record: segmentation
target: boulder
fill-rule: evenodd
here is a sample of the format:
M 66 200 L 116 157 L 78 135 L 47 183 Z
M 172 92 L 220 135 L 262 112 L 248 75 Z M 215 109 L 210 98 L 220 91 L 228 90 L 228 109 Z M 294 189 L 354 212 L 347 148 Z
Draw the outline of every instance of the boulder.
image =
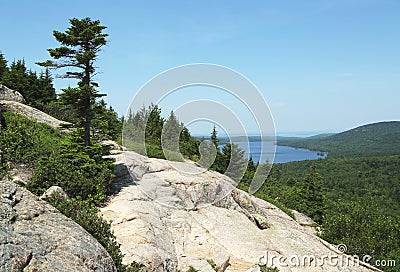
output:
M 58 210 L 43 201 L 39 201 L 35 196 L 25 189 L 9 181 L 2 181 L 0 185 L 0 271 L 112 271 L 116 271 L 113 261 L 107 252 L 94 238 L 75 222 L 61 214 Z
M 0 100 L 4 100 L 17 102 L 25 104 L 26 102 L 23 96 L 17 91 L 15 91 L 9 88 L 4 85 L 0 84 Z
M 126 150 L 126 148 L 122 146 L 121 146 L 117 143 L 115 141 L 109 140 L 105 140 L 101 142 L 101 145 L 108 147 L 112 150 L 117 151 L 122 151 Z
M 58 194 L 61 198 L 66 199 L 70 198 L 68 196 L 61 187 L 57 186 L 52 186 L 46 190 L 39 199 L 41 200 L 44 199 L 51 197 L 54 194 Z

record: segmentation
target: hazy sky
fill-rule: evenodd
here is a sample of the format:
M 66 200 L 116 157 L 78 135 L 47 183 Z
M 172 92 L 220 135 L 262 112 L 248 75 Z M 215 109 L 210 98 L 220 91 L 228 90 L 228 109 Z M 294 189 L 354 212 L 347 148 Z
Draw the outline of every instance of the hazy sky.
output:
M 9 61 L 24 58 L 28 67 L 40 71 L 34 63 L 48 58 L 47 48 L 58 46 L 52 35 L 54 29 L 64 31 L 68 26 L 68 19 L 73 17 L 99 19 L 109 34 L 109 44 L 100 55 L 98 63 L 100 73 L 96 78 L 100 85 L 100 91 L 108 94 L 106 100 L 121 114 L 125 114 L 130 102 L 140 87 L 157 74 L 176 66 L 192 63 L 212 63 L 229 67 L 244 75 L 256 85 L 269 105 L 278 132 L 318 131 L 330 130 L 341 131 L 363 124 L 386 120 L 400 120 L 400 1 L 393 0 L 283 1 L 171 1 L 17 1 L 2 1 L 0 21 L 0 49 Z M 190 97 L 186 93 L 171 99 L 172 103 L 163 105 L 163 109 L 168 112 Z M 57 90 L 75 83 L 58 79 L 54 82 Z M 215 92 L 212 99 L 230 100 Z

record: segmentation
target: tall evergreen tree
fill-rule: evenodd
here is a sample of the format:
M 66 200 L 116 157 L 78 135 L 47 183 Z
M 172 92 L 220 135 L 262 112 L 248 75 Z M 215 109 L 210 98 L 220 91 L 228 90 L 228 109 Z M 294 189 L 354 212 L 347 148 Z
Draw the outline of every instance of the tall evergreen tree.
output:
M 2 82 L 2 78 L 3 74 L 7 71 L 8 67 L 7 69 L 7 61 L 1 51 L 0 52 L 0 82 Z
M 161 138 L 163 126 L 165 121 L 163 117 L 162 119 L 161 113 L 161 109 L 156 105 L 150 105 L 147 112 L 146 111 L 145 122 L 145 142 L 151 144 L 158 145 L 156 146 L 161 146 Z
M 179 152 L 179 137 L 182 130 L 182 127 L 181 127 L 179 122 L 173 111 L 171 111 L 169 116 L 164 125 L 162 137 L 162 147 L 167 149 L 173 151 Z
M 220 150 L 218 146 L 219 142 L 218 137 L 218 133 L 214 124 L 210 139 L 212 143 L 215 147 L 216 149 L 216 153 L 214 162 L 211 167 L 211 169 L 221 173 L 224 173 L 228 165 L 228 163 L 226 163 L 226 156 L 223 155 Z
M 216 127 L 214 124 L 213 129 L 211 134 L 211 138 L 210 138 L 213 143 L 218 150 L 218 147 L 219 141 L 217 137 L 217 132 Z
M 46 67 L 45 72 L 40 74 L 39 81 L 39 87 L 41 95 L 42 103 L 46 104 L 46 103 L 57 100 L 57 96 L 55 90 L 53 86 L 53 79 L 51 75 L 50 71 L 48 67 Z
M 107 44 L 106 38 L 108 34 L 103 33 L 105 26 L 100 25 L 100 21 L 87 17 L 83 19 L 74 18 L 69 20 L 71 25 L 65 32 L 53 31 L 54 38 L 61 44 L 60 48 L 48 49 L 50 56 L 54 59 L 38 63 L 39 65 L 56 69 L 61 68 L 74 68 L 78 71 L 68 71 L 60 77 L 79 79 L 78 88 L 74 91 L 76 96 L 75 105 L 81 114 L 84 121 L 84 136 L 85 146 L 90 145 L 90 136 L 91 120 L 93 112 L 93 107 L 97 98 L 104 96 L 95 89 L 99 85 L 92 80 L 96 69 L 94 64 L 102 47 Z
M 20 92 L 25 98 L 26 99 L 25 89 L 31 85 L 28 82 L 27 71 L 24 60 L 19 60 L 17 61 L 13 61 L 10 66 L 4 73 L 2 77 L 2 83 L 9 88 Z

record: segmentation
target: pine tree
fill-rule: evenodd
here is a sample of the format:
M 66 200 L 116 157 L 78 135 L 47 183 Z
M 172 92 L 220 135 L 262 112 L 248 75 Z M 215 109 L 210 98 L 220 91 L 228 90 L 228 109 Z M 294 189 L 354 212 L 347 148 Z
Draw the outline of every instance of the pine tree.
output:
M 31 70 L 27 70 L 24 60 L 12 61 L 9 69 L 6 69 L 2 77 L 2 84 L 8 87 L 21 93 L 25 99 L 28 105 L 43 110 L 45 105 L 50 102 L 56 100 L 56 95 L 55 90 L 52 83 L 52 79 L 49 71 L 46 68 L 46 72 L 38 76 L 37 73 Z
M 210 138 L 213 143 L 218 150 L 219 139 L 218 141 L 217 135 L 217 131 L 215 126 L 214 124 L 213 129 L 211 134 L 211 138 Z
M 180 125 L 178 120 L 175 115 L 173 111 L 171 111 L 169 117 L 166 121 L 164 125 L 162 136 L 162 145 L 163 149 L 165 148 L 169 150 L 179 152 L 179 138 L 182 128 Z
M 24 97 L 26 100 L 26 91 L 27 87 L 30 87 L 27 76 L 27 71 L 24 60 L 20 60 L 16 61 L 13 61 L 10 66 L 4 73 L 2 77 L 2 83 L 6 86 L 21 93 Z
M 146 113 L 145 120 L 145 142 L 151 144 L 158 145 L 156 146 L 161 146 L 161 139 L 162 131 L 165 120 L 162 118 L 161 113 L 161 109 L 156 105 L 150 105 Z
M 215 147 L 216 149 L 216 153 L 214 162 L 210 168 L 213 170 L 218 171 L 216 172 L 224 173 L 227 168 L 228 164 L 227 164 L 225 156 L 222 154 L 220 149 L 218 145 L 219 145 L 219 140 L 217 136 L 217 131 L 215 126 L 214 124 L 210 139 L 212 143 Z
M 40 94 L 42 101 L 40 101 L 44 104 L 46 104 L 57 99 L 57 95 L 56 94 L 55 89 L 53 86 L 53 79 L 51 75 L 50 71 L 48 67 L 46 67 L 45 72 L 40 74 L 39 79 L 39 84 Z
M 7 62 L 5 58 L 4 57 L 4 56 L 0 50 L 0 82 L 2 82 L 2 78 L 3 74 L 7 71 L 8 67 L 7 69 Z
M 86 146 L 90 145 L 90 136 L 91 120 L 93 112 L 93 107 L 97 98 L 104 96 L 95 89 L 99 85 L 92 80 L 96 69 L 94 64 L 102 47 L 107 44 L 106 37 L 109 35 L 102 32 L 107 27 L 100 25 L 100 20 L 93 20 L 88 17 L 81 19 L 74 18 L 69 20 L 71 26 L 64 32 L 52 31 L 56 40 L 61 43 L 60 47 L 52 49 L 48 49 L 50 55 L 54 60 L 37 63 L 42 66 L 56 69 L 61 68 L 74 68 L 78 71 L 68 71 L 60 77 L 67 78 L 74 78 L 79 80 L 78 85 L 74 92 L 76 96 L 75 106 L 82 115 L 84 122 L 84 140 Z
M 122 128 L 122 123 L 117 114 L 111 106 L 107 107 L 106 102 L 102 99 L 96 103 L 94 107 L 94 112 L 92 122 L 93 132 L 92 136 L 100 137 L 99 140 L 111 139 L 116 140 L 120 139 L 120 135 Z

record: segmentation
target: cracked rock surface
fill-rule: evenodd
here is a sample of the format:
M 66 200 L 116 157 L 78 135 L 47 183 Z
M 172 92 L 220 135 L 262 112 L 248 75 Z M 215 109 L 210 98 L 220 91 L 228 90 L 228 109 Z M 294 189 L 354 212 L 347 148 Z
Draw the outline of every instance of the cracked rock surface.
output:
M 261 271 L 258 263 L 279 267 L 279 271 L 371 271 L 365 264 L 357 264 L 353 266 L 341 265 L 322 264 L 322 257 L 333 255 L 346 257 L 331 245 L 317 237 L 304 226 L 294 220 L 275 206 L 235 188 L 229 178 L 221 174 L 203 169 L 192 162 L 169 162 L 164 160 L 148 158 L 133 152 L 126 151 L 121 154 L 111 156 L 116 160 L 116 177 L 117 193 L 101 211 L 105 220 L 112 220 L 112 226 L 124 256 L 123 262 L 127 264 L 134 261 L 144 264 L 151 271 L 187 271 L 190 265 L 199 271 L 215 271 L 210 264 L 210 259 L 219 267 L 224 267 L 228 260 L 229 264 L 225 271 Z M 315 256 L 317 266 L 291 266 L 292 256 Z
M 6 181 L 0 181 L 0 271 L 90 271 L 116 271 L 113 261 L 106 251 L 93 237 L 77 224 L 60 213 L 55 208 L 43 201 L 39 201 L 33 194 L 12 182 Z

